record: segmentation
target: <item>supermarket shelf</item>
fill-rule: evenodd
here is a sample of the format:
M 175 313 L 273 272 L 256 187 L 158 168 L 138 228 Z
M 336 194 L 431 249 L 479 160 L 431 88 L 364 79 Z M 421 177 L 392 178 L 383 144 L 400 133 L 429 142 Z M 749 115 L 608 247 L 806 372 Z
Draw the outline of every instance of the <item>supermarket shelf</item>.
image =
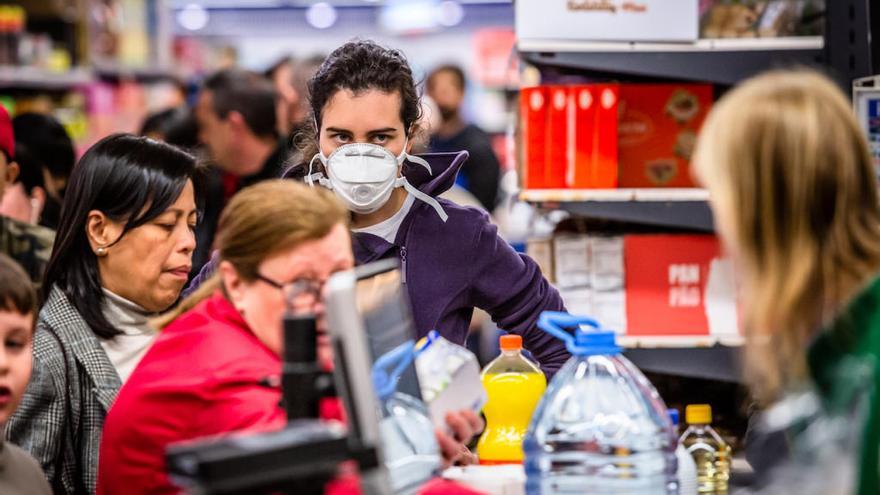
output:
M 553 190 L 529 190 L 520 192 L 520 199 L 532 203 L 541 208 L 551 208 L 564 210 L 574 215 L 623 222 L 665 227 L 682 228 L 710 232 L 714 231 L 713 217 L 707 201 L 708 195 L 706 191 L 701 189 L 678 189 L 646 188 L 640 189 Z
M 174 80 L 179 77 L 171 68 L 136 68 L 119 65 L 106 65 L 102 64 L 95 67 L 95 73 L 99 78 L 116 80 L 123 79 L 131 79 L 143 82 L 152 82 L 166 80 Z
M 647 202 L 666 201 L 708 201 L 708 193 L 705 189 L 695 188 L 619 188 L 617 189 L 534 189 L 521 191 L 520 199 L 531 202 L 560 202 L 583 201 L 601 201 L 616 202 L 639 201 Z
M 794 50 L 822 50 L 825 42 L 821 36 L 809 37 L 761 38 L 703 39 L 690 43 L 608 42 L 573 41 L 557 40 L 519 40 L 518 47 L 520 51 L 539 52 L 678 52 L 688 53 L 709 52 L 734 52 Z
M 154 68 L 130 68 L 119 66 L 100 66 L 93 68 L 80 67 L 63 72 L 56 72 L 33 67 L 24 67 L 6 66 L 0 68 L 0 88 L 44 90 L 63 90 L 85 85 L 101 79 L 117 80 L 124 79 L 132 79 L 142 82 L 153 82 L 163 80 L 176 79 L 176 74 L 170 70 Z
M 617 337 L 618 342 L 624 347 L 630 349 L 664 349 L 687 348 L 709 348 L 714 346 L 737 347 L 743 345 L 744 341 L 743 336 L 727 336 L 723 337 L 715 336 L 640 336 L 636 337 L 630 336 L 622 335 Z
M 768 38 L 701 40 L 691 43 L 665 43 L 577 42 L 546 40 L 519 40 L 518 49 L 523 58 L 529 62 L 541 66 L 554 66 L 604 74 L 617 74 L 703 81 L 721 84 L 733 84 L 745 78 L 772 67 L 782 66 L 823 64 L 825 56 L 823 37 L 801 37 L 797 38 Z
M 717 380 L 738 383 L 742 382 L 742 370 L 739 358 L 739 347 L 735 346 L 714 345 L 710 347 L 660 348 L 638 348 L 626 349 L 624 353 L 637 367 L 644 371 L 678 376 Z
M 77 68 L 64 72 L 57 72 L 31 67 L 10 67 L 0 67 L 0 88 L 15 88 L 45 90 L 61 90 L 87 84 L 95 80 L 94 73 L 88 69 Z

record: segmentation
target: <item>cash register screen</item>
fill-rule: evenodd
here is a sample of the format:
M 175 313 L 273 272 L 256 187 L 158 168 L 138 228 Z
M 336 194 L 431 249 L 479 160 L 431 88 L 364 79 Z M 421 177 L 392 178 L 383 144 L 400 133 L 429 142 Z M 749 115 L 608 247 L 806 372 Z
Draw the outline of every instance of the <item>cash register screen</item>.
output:
M 382 263 L 366 265 L 357 269 L 356 302 L 358 311 L 362 318 L 369 343 L 371 359 L 374 364 L 382 357 L 396 349 L 408 341 L 412 342 L 416 335 L 408 299 L 401 281 L 401 273 L 395 264 Z M 419 384 L 414 365 L 410 363 L 401 375 L 396 388 L 397 392 L 405 393 L 421 400 Z

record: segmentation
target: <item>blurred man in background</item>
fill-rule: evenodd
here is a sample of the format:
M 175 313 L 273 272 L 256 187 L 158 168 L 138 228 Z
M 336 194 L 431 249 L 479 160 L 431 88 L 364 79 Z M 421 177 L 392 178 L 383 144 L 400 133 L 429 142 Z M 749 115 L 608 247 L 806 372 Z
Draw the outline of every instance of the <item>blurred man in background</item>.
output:
M 267 69 L 264 74 L 267 79 L 272 82 L 278 96 L 277 105 L 278 130 L 280 135 L 290 137 L 292 142 L 297 140 L 297 136 L 303 131 L 302 126 L 312 126 L 309 110 L 307 82 L 317 71 L 325 57 L 321 55 L 316 55 L 305 59 L 296 60 L 289 56 L 283 57 Z
M 430 148 L 431 152 L 441 152 L 467 150 L 471 155 L 464 164 L 456 181 L 475 196 L 487 211 L 491 212 L 497 207 L 500 171 L 500 164 L 491 146 L 489 136 L 474 124 L 465 122 L 461 114 L 461 109 L 464 102 L 466 83 L 464 72 L 460 67 L 453 65 L 443 65 L 433 70 L 429 75 L 426 82 L 427 93 L 433 100 L 438 108 L 441 120 L 439 126 L 432 129 Z
M 0 214 L 0 253 L 6 254 L 22 267 L 33 282 L 36 289 L 40 289 L 40 283 L 51 253 L 54 237 L 54 232 L 47 228 L 31 223 L 19 221 Z M 0 106 L 0 200 L 3 197 L 8 187 L 17 181 L 19 173 L 19 165 L 14 161 L 15 151 L 15 141 L 11 119 L 4 107 Z
M 237 69 L 227 69 L 214 74 L 205 80 L 195 110 L 200 142 L 204 145 L 213 166 L 207 185 L 203 217 L 197 229 L 197 247 L 193 257 L 193 273 L 197 273 L 201 266 L 209 259 L 220 213 L 228 200 L 239 190 L 266 179 L 279 177 L 288 152 L 285 140 L 279 138 L 277 123 L 277 94 L 271 83 L 261 75 Z
M 4 213 L 21 221 L 40 224 L 53 230 L 57 228 L 66 185 L 75 163 L 76 156 L 73 142 L 60 122 L 50 115 L 35 113 L 23 113 L 11 121 L 16 142 L 14 157 L 20 168 L 18 180 L 9 185 L 3 204 Z

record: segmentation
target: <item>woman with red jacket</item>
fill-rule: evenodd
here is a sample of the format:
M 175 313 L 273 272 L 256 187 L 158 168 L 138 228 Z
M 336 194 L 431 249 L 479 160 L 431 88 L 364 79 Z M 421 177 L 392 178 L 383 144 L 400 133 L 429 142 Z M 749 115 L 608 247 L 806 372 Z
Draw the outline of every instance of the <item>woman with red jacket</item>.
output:
M 280 405 L 280 390 L 262 385 L 268 377 L 280 377 L 283 342 L 282 321 L 289 286 L 305 283 L 318 289 L 334 273 L 354 267 L 347 212 L 331 193 L 288 181 L 274 180 L 248 188 L 234 198 L 220 217 L 220 262 L 217 274 L 181 305 L 129 379 L 106 418 L 99 459 L 98 494 L 141 493 L 178 493 L 166 475 L 165 448 L 175 442 L 239 431 L 262 431 L 283 428 L 287 418 Z M 318 317 L 318 358 L 327 369 L 332 368 L 332 356 L 323 319 L 323 306 L 316 291 L 304 292 L 293 301 L 295 310 L 312 310 Z M 455 414 L 448 423 L 465 442 L 482 426 L 474 415 Z

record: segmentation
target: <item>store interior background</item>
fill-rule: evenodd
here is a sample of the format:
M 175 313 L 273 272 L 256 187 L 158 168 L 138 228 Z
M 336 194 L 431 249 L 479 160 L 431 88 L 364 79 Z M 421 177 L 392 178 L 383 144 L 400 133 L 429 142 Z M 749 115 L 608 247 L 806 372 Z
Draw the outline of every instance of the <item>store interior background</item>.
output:
M 433 66 L 452 62 L 464 68 L 470 76 L 464 109 L 465 116 L 493 135 L 503 135 L 510 122 L 513 97 L 519 84 L 513 32 L 514 10 L 511 1 L 406 1 L 376 2 L 365 1 L 329 2 L 238 0 L 27 0 L 5 4 L 23 6 L 23 12 L 8 8 L 0 9 L 0 39 L 17 45 L 20 56 L 0 56 L 0 82 L 4 104 L 20 112 L 32 109 L 54 113 L 72 133 L 81 150 L 109 132 L 136 132 L 144 116 L 194 98 L 201 80 L 216 69 L 232 66 L 263 72 L 285 57 L 291 57 L 297 65 L 311 65 L 347 40 L 360 37 L 403 49 L 421 80 Z M 502 140 L 495 148 L 504 153 Z
M 578 81 L 576 72 L 570 69 L 540 72 L 522 61 L 516 49 L 515 8 L 513 1 L 423 0 L 356 0 L 320 2 L 297 0 L 7 0 L 0 3 L 0 102 L 15 113 L 34 111 L 53 113 L 65 126 L 81 151 L 111 132 L 137 132 L 145 116 L 164 109 L 194 102 L 201 80 L 215 70 L 233 66 L 264 72 L 285 57 L 293 58 L 295 71 L 315 62 L 346 41 L 355 38 L 371 39 L 404 51 L 421 81 L 434 66 L 451 63 L 461 66 L 469 77 L 463 116 L 492 135 L 493 145 L 505 172 L 507 192 L 514 194 L 517 188 L 516 142 L 519 88 L 546 82 Z M 661 349 L 643 348 L 629 351 L 631 358 L 646 372 L 669 405 L 682 410 L 687 403 L 712 403 L 717 424 L 737 449 L 744 434 L 750 401 L 739 377 L 736 346 L 681 346 Z M 562 227 L 576 230 L 600 228 L 612 231 L 691 232 L 689 228 L 637 228 L 624 222 L 600 222 L 598 227 L 573 217 Z M 554 214 L 555 199 L 539 200 L 528 221 L 531 235 Z M 715 98 L 730 86 L 707 72 L 705 80 L 716 84 Z M 689 70 L 698 72 L 704 59 L 695 59 Z M 651 80 L 646 74 L 635 74 L 631 80 Z M 542 58 L 542 53 L 533 53 L 529 61 Z M 524 245 L 523 234 L 515 241 Z

